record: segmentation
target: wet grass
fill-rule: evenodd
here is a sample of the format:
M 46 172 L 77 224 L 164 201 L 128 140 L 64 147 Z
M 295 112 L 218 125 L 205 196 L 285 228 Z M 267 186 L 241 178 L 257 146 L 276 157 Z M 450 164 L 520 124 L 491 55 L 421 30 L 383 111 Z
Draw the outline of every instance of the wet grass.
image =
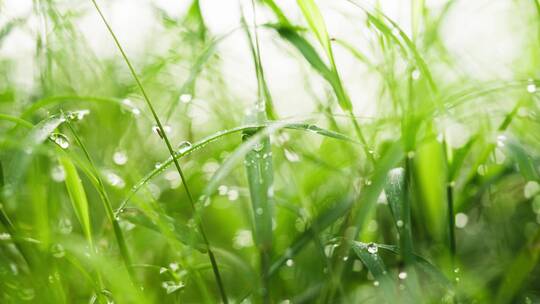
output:
M 511 3 L 511 8 L 528 20 L 527 35 L 510 77 L 484 80 L 468 74 L 446 43 L 441 28 L 452 13 L 459 13 L 458 1 L 449 1 L 437 8 L 422 0 L 411 0 L 410 27 L 393 20 L 378 2 L 346 1 L 347 12 L 330 9 L 325 1 L 297 0 L 295 15 L 273 0 L 241 1 L 238 26 L 221 36 L 210 31 L 199 0 L 190 1 L 184 14 L 175 18 L 151 4 L 171 46 L 166 53 L 153 52 L 151 48 L 132 58 L 123 45 L 124 38 L 111 26 L 107 1 L 87 0 L 73 6 L 34 0 L 31 15 L 2 22 L 0 43 L 6 43 L 16 29 L 33 29 L 30 17 L 42 20 L 35 30 L 35 56 L 36 68 L 35 85 L 29 88 L 14 81 L 12 58 L 0 58 L 3 81 L 0 91 L 0 303 L 13 303 L 501 303 L 537 303 L 540 299 L 538 258 L 540 253 L 540 157 L 539 92 L 540 3 Z M 312 96 L 316 111 L 292 116 L 283 115 L 285 107 L 296 108 L 294 100 L 284 100 L 272 82 L 272 59 L 265 54 L 270 42 L 304 70 L 307 79 L 298 79 L 297 90 Z M 246 43 L 235 48 L 248 50 L 251 73 L 240 77 L 252 79 L 255 86 L 243 86 L 253 98 L 245 101 L 236 96 L 222 66 L 221 44 L 237 34 Z M 101 58 L 94 53 L 76 24 L 83 14 L 95 17 L 96 26 L 104 27 L 117 53 L 111 58 Z M 331 32 L 325 15 L 332 12 L 349 19 L 354 11 L 353 25 L 364 32 L 363 42 Z M 340 56 L 347 56 L 376 86 L 350 82 L 343 70 Z M 353 92 L 357 87 L 372 91 L 374 114 L 368 116 Z M 322 91 L 303 85 L 315 81 Z

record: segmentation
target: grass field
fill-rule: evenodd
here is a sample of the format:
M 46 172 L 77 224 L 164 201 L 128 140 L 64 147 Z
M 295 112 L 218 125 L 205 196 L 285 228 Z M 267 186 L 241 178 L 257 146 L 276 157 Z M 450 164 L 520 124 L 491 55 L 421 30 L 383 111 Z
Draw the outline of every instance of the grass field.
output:
M 77 0 L 32 0 L 24 13 L 14 14 L 15 0 L 0 0 L 0 303 L 510 303 L 540 303 L 540 88 L 540 1 L 456 1 L 409 0 L 405 1 L 317 0 L 170 1 L 166 6 L 182 8 L 175 15 L 163 7 L 163 1 Z M 126 7 L 139 2 L 144 20 Z M 219 14 L 234 21 L 230 28 L 220 25 Z M 152 26 L 141 30 L 150 19 Z

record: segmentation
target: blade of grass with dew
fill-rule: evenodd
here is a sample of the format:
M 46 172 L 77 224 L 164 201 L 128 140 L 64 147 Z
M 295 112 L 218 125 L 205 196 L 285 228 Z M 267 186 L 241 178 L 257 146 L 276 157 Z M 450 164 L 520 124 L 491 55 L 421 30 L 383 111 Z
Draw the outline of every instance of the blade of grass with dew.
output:
M 67 96 L 58 96 L 46 97 L 38 100 L 25 109 L 21 115 L 21 119 L 27 119 L 31 117 L 35 113 L 39 110 L 50 106 L 62 104 L 68 102 L 81 102 L 102 103 L 106 103 L 117 104 L 121 105 L 122 101 L 121 99 L 105 97 L 91 96 L 65 95 Z
M 43 120 L 34 126 L 28 133 L 22 141 L 21 145 L 24 149 L 23 153 L 17 153 L 10 162 L 9 166 L 6 173 L 7 178 L 6 183 L 7 187 L 11 187 L 20 184 L 19 182 L 22 175 L 29 163 L 32 154 L 39 145 L 46 141 L 49 137 L 59 126 L 65 122 L 65 118 L 60 115 L 55 115 Z
M 244 163 L 248 181 L 253 216 L 252 221 L 256 245 L 259 250 L 259 260 L 261 271 L 262 298 L 264 303 L 270 303 L 271 299 L 268 277 L 272 247 L 272 223 L 274 214 L 273 207 L 273 176 L 272 149 L 270 138 L 266 136 L 256 143 L 250 151 L 246 153 Z M 249 44 L 255 68 L 256 75 L 258 82 L 258 93 L 254 108 L 246 117 L 247 123 L 264 124 L 267 119 L 267 113 L 274 115 L 271 103 L 271 99 L 264 76 L 258 40 L 257 27 L 254 28 L 255 43 L 243 15 L 241 21 Z M 244 132 L 242 136 L 243 141 L 247 141 L 255 132 Z M 252 2 L 254 18 L 254 25 L 256 26 L 255 4 Z
M 392 143 L 379 160 L 375 163 L 375 167 L 372 173 L 367 177 L 371 183 L 365 186 L 357 198 L 358 203 L 353 206 L 348 215 L 341 225 L 341 230 L 344 235 L 340 252 L 337 256 L 343 256 L 348 253 L 352 242 L 356 240 L 366 225 L 378 198 L 384 187 L 387 175 L 390 170 L 395 167 L 398 162 L 403 159 L 404 154 L 401 141 L 397 141 Z M 343 273 L 345 264 L 342 259 L 335 259 L 334 271 L 335 275 L 330 278 L 330 283 L 327 287 L 325 295 L 327 301 L 333 301 L 336 289 Z
M 399 252 L 404 263 L 405 269 L 408 279 L 405 283 L 412 292 L 412 296 L 414 297 L 414 301 L 418 302 L 420 298 L 420 291 L 414 263 L 415 259 L 411 218 L 411 211 L 409 189 L 410 182 L 407 170 L 401 167 L 397 167 L 389 171 L 385 188 L 385 192 L 390 210 L 393 217 L 393 221 L 398 232 L 399 246 Z
M 92 182 L 102 200 L 105 212 L 113 228 L 114 235 L 119 249 L 122 260 L 127 271 L 133 288 L 138 285 L 137 284 L 136 276 L 132 268 L 132 263 L 127 244 L 123 233 L 119 223 L 118 219 L 115 215 L 108 195 L 103 182 L 96 167 L 95 166 L 89 153 L 82 141 L 70 122 L 68 120 L 67 124 L 76 141 L 83 152 L 85 159 L 88 164 L 88 168 L 84 171 Z
M 452 287 L 452 283 L 448 279 L 437 267 L 426 259 L 419 255 L 415 253 L 413 253 L 414 260 L 419 270 L 427 275 L 442 289 L 448 289 Z M 397 255 L 401 254 L 399 248 L 394 245 L 380 244 L 376 244 L 378 248 L 391 253 Z M 368 244 L 363 243 L 363 246 L 367 246 Z M 359 241 L 354 243 L 360 243 Z
M 149 109 L 150 110 L 170 154 L 181 179 L 183 186 L 190 203 L 192 209 L 197 216 L 198 212 L 196 210 L 195 204 L 188 186 L 183 172 L 176 158 L 174 157 L 175 153 L 169 140 L 165 130 L 149 98 L 132 65 L 117 38 L 109 24 L 100 9 L 96 1 L 97 0 L 91 0 L 105 26 L 115 43 L 140 90 Z M 229 303 L 226 295 L 224 286 L 222 281 L 217 262 L 211 249 L 203 225 L 201 218 L 197 217 L 196 219 L 199 230 L 205 242 L 207 248 L 207 252 L 212 265 L 212 267 L 216 283 L 222 300 L 224 304 Z
M 186 149 L 177 152 L 174 157 L 178 159 L 191 154 L 205 146 L 225 136 L 241 132 L 253 133 L 260 128 L 282 126 L 279 128 L 287 129 L 298 130 L 323 136 L 351 143 L 360 144 L 346 135 L 336 132 L 324 129 L 312 124 L 296 123 L 287 123 L 287 121 L 275 121 L 271 123 L 261 124 L 251 124 L 217 132 L 202 139 L 196 142 Z M 118 209 L 119 210 L 126 206 L 130 199 L 153 178 L 159 174 L 164 172 L 173 162 L 172 156 L 168 158 L 168 159 L 160 163 L 160 165 L 147 174 L 138 182 L 132 188 L 128 196 L 123 201 L 121 205 Z
M 351 245 L 353 251 L 368 269 L 375 279 L 374 284 L 376 287 L 380 286 L 381 290 L 379 294 L 387 303 L 395 303 L 397 299 L 394 286 L 395 284 L 390 277 L 385 265 L 378 253 L 373 248 L 378 248 L 377 244 L 371 243 L 367 245 L 356 242 Z
M 291 258 L 298 254 L 315 236 L 319 232 L 325 231 L 329 227 L 334 224 L 340 219 L 349 211 L 353 204 L 353 199 L 352 195 L 346 195 L 343 197 L 338 199 L 336 204 L 321 213 L 305 231 L 297 237 L 295 239 L 288 247 L 289 248 L 288 252 L 277 257 L 270 268 L 269 275 L 271 276 L 276 274 L 280 267 L 284 265 L 287 259 Z
M 266 80 L 261 58 L 261 54 L 258 33 L 258 28 L 256 20 L 256 9 L 255 4 L 252 0 L 253 22 L 254 37 L 253 37 L 243 14 L 241 17 L 241 23 L 244 31 L 249 42 L 248 45 L 249 45 L 255 69 L 257 81 L 259 103 L 260 102 L 264 103 L 265 113 L 269 120 L 274 120 L 278 119 L 268 85 Z

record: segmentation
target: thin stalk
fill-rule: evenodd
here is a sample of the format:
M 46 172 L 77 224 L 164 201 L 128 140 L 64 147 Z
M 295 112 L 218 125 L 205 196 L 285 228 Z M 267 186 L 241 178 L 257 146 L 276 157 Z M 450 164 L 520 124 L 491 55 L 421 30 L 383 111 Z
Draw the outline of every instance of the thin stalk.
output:
M 453 196 L 453 192 L 454 188 L 452 183 L 447 184 L 447 194 L 448 212 L 448 216 L 449 238 L 449 244 L 450 252 L 452 260 L 452 264 L 453 264 L 455 259 L 456 254 L 456 250 L 455 227 L 454 207 Z
M 186 182 L 186 179 L 177 159 L 174 157 L 175 153 L 161 122 L 139 78 L 125 52 L 113 31 L 99 7 L 96 0 L 91 0 L 121 54 L 144 98 L 145 102 L 150 110 L 159 130 L 160 135 L 164 141 L 173 160 L 175 166 L 181 178 L 182 184 L 187 196 L 194 214 L 197 225 L 205 244 L 212 267 L 215 278 L 223 303 L 228 303 L 228 302 L 224 287 L 213 251 L 212 251 L 206 234 L 203 225 L 201 218 L 195 207 L 195 204 L 192 195 Z

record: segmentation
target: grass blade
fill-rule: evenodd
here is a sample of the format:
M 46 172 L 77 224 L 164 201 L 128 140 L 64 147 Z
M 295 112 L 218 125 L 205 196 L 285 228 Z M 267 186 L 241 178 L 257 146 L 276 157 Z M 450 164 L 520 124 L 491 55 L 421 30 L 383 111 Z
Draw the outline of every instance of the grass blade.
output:
M 87 240 L 91 248 L 93 248 L 92 233 L 87 197 L 84 187 L 76 168 L 72 161 L 66 156 L 60 156 L 59 160 L 63 167 L 66 175 L 65 180 L 66 187 L 72 204 L 73 209 L 80 224 Z
M 117 38 L 100 9 L 96 1 L 97 0 L 91 0 L 121 54 L 140 90 L 148 107 L 151 112 L 167 148 L 171 156 L 177 170 L 181 178 L 183 186 L 192 208 L 196 215 L 197 214 L 193 198 L 189 189 L 183 172 L 177 160 L 174 156 L 175 153 L 168 138 L 165 130 L 149 98 L 132 65 Z M 206 244 L 208 255 L 211 262 L 213 271 L 221 298 L 224 304 L 228 304 L 228 301 L 217 263 L 207 238 L 201 219 L 197 217 L 196 219 L 199 230 Z

